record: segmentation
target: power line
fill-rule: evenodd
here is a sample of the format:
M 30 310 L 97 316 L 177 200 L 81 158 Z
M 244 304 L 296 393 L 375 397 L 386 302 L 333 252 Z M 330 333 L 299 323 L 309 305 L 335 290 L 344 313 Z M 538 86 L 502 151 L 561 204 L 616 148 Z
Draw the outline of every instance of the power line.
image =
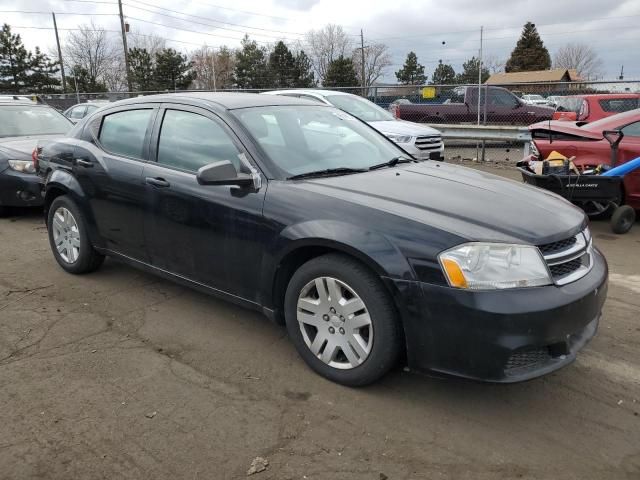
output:
M 251 32 L 223 27 L 209 23 L 202 22 L 178 17 L 171 15 L 163 13 L 132 5 L 128 3 L 124 3 L 127 7 L 141 10 L 162 16 L 183 21 L 214 28 L 222 30 L 230 31 L 240 33 L 251 33 L 252 35 L 265 37 L 272 38 L 281 39 L 285 37 L 281 36 L 277 36 L 266 34 Z M 125 15 L 129 18 L 134 18 L 127 15 Z M 245 28 L 251 28 L 250 26 Z
M 106 13 L 80 13 L 58 12 L 54 12 L 57 15 L 65 15 L 94 16 L 118 16 L 118 14 Z M 32 14 L 42 14 L 49 15 L 52 13 L 51 11 L 33 11 L 11 10 L 0 10 L 0 13 L 9 13 Z
M 251 29 L 264 31 L 281 33 L 297 35 L 305 35 L 301 32 L 294 32 L 263 28 L 257 27 L 253 27 L 245 25 L 228 22 L 198 15 L 198 16 L 185 13 L 167 8 L 161 7 L 138 0 L 131 0 L 137 3 L 152 7 L 157 9 L 166 11 L 189 17 L 207 20 L 217 23 Z M 142 10 L 149 11 L 140 7 L 135 6 L 125 2 L 125 5 Z M 160 14 L 161 13 L 153 12 L 152 13 Z M 175 17 L 169 16 L 172 18 L 177 18 Z

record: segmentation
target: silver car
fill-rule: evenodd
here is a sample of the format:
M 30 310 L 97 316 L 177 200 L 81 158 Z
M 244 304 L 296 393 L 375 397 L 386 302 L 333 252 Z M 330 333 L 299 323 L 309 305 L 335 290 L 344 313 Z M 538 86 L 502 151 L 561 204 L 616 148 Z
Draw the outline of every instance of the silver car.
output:
M 392 114 L 373 103 L 359 96 L 339 91 L 316 89 L 293 89 L 264 92 L 263 94 L 288 96 L 312 100 L 337 107 L 369 124 L 416 158 L 440 160 L 444 159 L 444 146 L 440 132 L 432 128 L 422 124 L 396 119 Z

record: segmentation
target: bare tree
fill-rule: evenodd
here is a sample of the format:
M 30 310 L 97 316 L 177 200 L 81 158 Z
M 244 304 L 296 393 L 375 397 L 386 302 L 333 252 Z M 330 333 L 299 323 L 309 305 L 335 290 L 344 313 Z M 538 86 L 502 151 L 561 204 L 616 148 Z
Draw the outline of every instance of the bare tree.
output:
M 334 60 L 341 56 L 350 58 L 352 49 L 352 40 L 340 25 L 329 24 L 319 30 L 312 30 L 307 33 L 305 37 L 306 42 L 309 46 L 309 55 L 313 63 L 314 69 L 321 82 L 324 79 L 327 71 L 328 65 Z
M 105 83 L 105 76 L 108 76 L 118 58 L 123 55 L 121 44 L 109 38 L 107 31 L 91 23 L 90 25 L 80 25 L 78 31 L 69 32 L 63 50 L 66 64 L 75 69 L 80 69 L 86 73 L 88 84 L 92 86 Z
M 154 34 L 144 34 L 133 31 L 127 34 L 128 49 L 138 48 L 139 49 L 144 49 L 150 54 L 151 58 L 155 60 L 156 53 L 166 48 L 166 40 L 163 38 Z
M 370 86 L 382 76 L 384 72 L 392 63 L 391 56 L 386 45 L 381 43 L 378 43 L 364 47 L 364 61 L 365 69 L 364 73 L 365 77 L 363 83 L 361 66 L 362 60 L 362 56 L 359 48 L 356 48 L 353 52 L 352 58 L 357 75 L 361 85 L 365 85 Z
M 235 65 L 235 55 L 228 47 L 224 46 L 220 48 L 217 52 L 212 48 L 205 45 L 203 47 L 193 52 L 191 58 L 193 69 L 196 74 L 195 86 L 200 89 L 211 90 L 222 89 L 231 87 L 233 82 L 232 77 Z
M 491 74 L 500 73 L 504 72 L 505 65 L 506 63 L 506 59 L 502 59 L 494 55 L 487 55 L 483 60 L 483 65 Z
M 602 69 L 603 63 L 596 53 L 589 45 L 581 43 L 568 43 L 556 52 L 554 56 L 553 63 L 554 68 L 575 69 L 580 77 L 587 80 L 594 80 L 602 77 Z

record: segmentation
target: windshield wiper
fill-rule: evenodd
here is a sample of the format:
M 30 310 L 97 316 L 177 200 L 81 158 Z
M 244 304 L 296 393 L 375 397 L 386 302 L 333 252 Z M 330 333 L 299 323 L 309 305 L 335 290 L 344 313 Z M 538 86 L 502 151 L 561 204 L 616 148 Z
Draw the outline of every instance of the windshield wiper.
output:
M 392 167 L 398 164 L 403 163 L 413 162 L 415 160 L 402 156 L 397 156 L 386 162 L 374 165 L 370 167 L 369 166 L 369 170 L 375 170 L 386 167 Z
M 368 169 L 359 168 L 341 167 L 333 168 L 327 169 L 308 172 L 287 177 L 287 180 L 291 180 L 318 177 L 336 175 L 346 174 L 367 172 Z

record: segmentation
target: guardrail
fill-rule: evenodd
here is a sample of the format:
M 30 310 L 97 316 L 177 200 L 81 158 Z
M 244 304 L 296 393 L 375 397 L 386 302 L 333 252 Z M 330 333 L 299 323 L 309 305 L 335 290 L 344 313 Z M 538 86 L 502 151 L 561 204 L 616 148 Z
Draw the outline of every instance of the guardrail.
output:
M 529 155 L 529 145 L 532 138 L 528 127 L 516 126 L 487 125 L 441 124 L 427 124 L 431 127 L 441 132 L 443 139 L 470 140 L 481 143 L 482 153 L 481 157 L 484 161 L 485 153 L 485 141 L 509 141 L 524 144 L 524 157 Z

